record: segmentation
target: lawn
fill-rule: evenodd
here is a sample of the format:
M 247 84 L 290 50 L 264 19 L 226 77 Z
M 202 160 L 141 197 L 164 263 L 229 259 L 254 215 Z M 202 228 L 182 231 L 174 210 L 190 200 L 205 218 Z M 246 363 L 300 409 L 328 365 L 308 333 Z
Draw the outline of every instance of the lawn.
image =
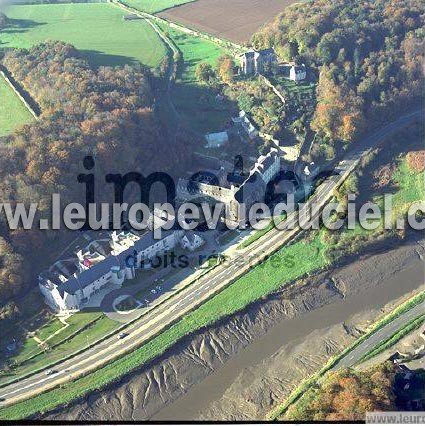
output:
M 54 318 L 47 323 L 41 326 L 35 333 L 39 339 L 44 340 L 58 330 L 62 329 L 61 331 L 46 341 L 50 349 L 46 353 L 31 336 L 24 340 L 23 345 L 15 356 L 9 358 L 9 363 L 15 364 L 14 370 L 0 373 L 0 383 L 10 381 L 15 376 L 21 376 L 37 370 L 61 359 L 77 351 L 103 337 L 113 330 L 119 327 L 121 324 L 111 320 L 100 312 L 80 312 L 73 315 L 65 321 L 70 325 L 65 327 L 58 319 Z
M 182 57 L 176 83 L 173 89 L 172 98 L 174 104 L 184 124 L 200 134 L 204 134 L 208 132 L 221 131 L 224 122 L 230 118 L 227 109 L 223 105 L 216 101 L 215 93 L 205 85 L 199 84 L 195 74 L 196 66 L 202 62 L 208 62 L 214 66 L 218 58 L 227 52 L 224 48 L 208 40 L 190 35 L 163 24 L 159 27 L 172 39 L 179 50 Z
M 425 200 L 425 171 L 419 172 L 410 169 L 406 158 L 399 160 L 399 165 L 393 177 L 393 182 L 397 185 L 398 189 L 393 195 L 393 214 L 395 219 L 404 215 L 408 210 L 411 204 L 415 202 Z
M 81 4 L 51 4 L 11 6 L 7 11 L 7 15 L 11 20 L 10 25 L 0 33 L 0 40 L 2 47 L 9 47 L 28 48 L 35 44 L 48 40 L 59 40 L 72 44 L 79 49 L 92 65 L 116 65 L 131 64 L 139 62 L 151 67 L 157 66 L 166 54 L 166 49 L 163 43 L 150 25 L 143 20 L 124 21 L 125 12 L 114 6 L 106 3 Z
M 0 78 L 0 136 L 4 136 L 10 133 L 22 125 L 31 122 L 34 118 L 6 81 L 1 75 Z
M 196 84 L 197 80 L 195 74 L 196 66 L 201 62 L 207 62 L 214 65 L 218 57 L 228 52 L 222 47 L 213 42 L 200 37 L 195 37 L 161 23 L 160 28 L 175 42 L 183 57 L 183 66 L 178 76 L 181 81 L 186 84 Z
M 57 318 L 53 318 L 51 321 L 36 332 L 36 336 L 42 341 L 46 340 L 49 337 L 60 330 L 66 326 Z
M 122 3 L 141 11 L 146 12 L 152 14 L 171 8 L 184 4 L 192 2 L 197 0 L 123 0 Z

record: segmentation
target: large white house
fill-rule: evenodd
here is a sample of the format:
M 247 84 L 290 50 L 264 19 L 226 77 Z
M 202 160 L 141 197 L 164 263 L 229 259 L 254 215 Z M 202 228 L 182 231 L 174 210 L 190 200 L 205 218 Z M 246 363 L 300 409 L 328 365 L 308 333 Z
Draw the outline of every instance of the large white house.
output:
M 66 311 L 79 310 L 91 297 L 94 294 L 109 284 L 121 285 L 127 274 L 131 275 L 131 272 L 127 272 L 124 266 L 117 257 L 111 256 L 104 259 L 95 265 L 87 269 L 82 270 L 78 270 L 68 277 L 59 273 L 53 268 L 39 275 L 39 287 L 45 298 L 45 302 L 53 309 L 57 311 Z
M 112 232 L 109 239 L 94 240 L 84 249 L 77 252 L 75 258 L 64 259 L 58 260 L 49 270 L 39 274 L 39 287 L 45 298 L 45 302 L 56 311 L 66 311 L 81 310 L 93 295 L 108 286 L 121 286 L 125 280 L 134 278 L 136 269 L 146 265 L 146 261 L 174 248 L 181 240 L 184 235 L 184 230 L 163 230 L 161 239 L 155 239 L 152 230 L 142 235 L 130 232 Z
M 261 155 L 257 160 L 251 172 L 251 174 L 257 171 L 260 175 L 266 185 L 279 173 L 281 164 L 280 161 L 280 157 L 277 148 L 270 148 L 270 151 L 265 155 Z

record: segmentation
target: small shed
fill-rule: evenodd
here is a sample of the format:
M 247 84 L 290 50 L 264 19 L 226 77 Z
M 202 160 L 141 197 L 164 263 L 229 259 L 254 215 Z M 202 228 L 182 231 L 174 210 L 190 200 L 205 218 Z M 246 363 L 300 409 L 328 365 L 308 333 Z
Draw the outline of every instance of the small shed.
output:
M 130 13 L 130 14 L 124 16 L 123 19 L 124 20 L 126 21 L 135 20 L 141 19 L 141 17 L 134 13 Z
M 207 141 L 206 148 L 210 149 L 214 148 L 218 148 L 222 146 L 227 143 L 229 139 L 227 131 L 223 131 L 225 132 L 210 133 L 205 135 L 206 143 Z

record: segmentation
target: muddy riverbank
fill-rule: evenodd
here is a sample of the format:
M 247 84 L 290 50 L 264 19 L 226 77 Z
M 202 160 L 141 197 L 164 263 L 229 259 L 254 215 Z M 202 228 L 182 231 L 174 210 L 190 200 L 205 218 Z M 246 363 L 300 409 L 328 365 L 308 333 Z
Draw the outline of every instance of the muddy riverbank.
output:
M 82 400 L 49 414 L 44 418 L 77 420 L 133 420 L 254 419 L 263 418 L 270 408 L 285 397 L 300 380 L 317 369 L 333 354 L 339 351 L 358 336 L 373 320 L 409 294 L 417 290 L 424 283 L 423 242 L 411 239 L 398 246 L 386 247 L 383 253 L 351 259 L 348 264 L 299 282 L 249 307 L 246 311 L 231 317 L 195 335 L 186 338 L 151 365 L 144 367 L 103 390 L 91 394 Z

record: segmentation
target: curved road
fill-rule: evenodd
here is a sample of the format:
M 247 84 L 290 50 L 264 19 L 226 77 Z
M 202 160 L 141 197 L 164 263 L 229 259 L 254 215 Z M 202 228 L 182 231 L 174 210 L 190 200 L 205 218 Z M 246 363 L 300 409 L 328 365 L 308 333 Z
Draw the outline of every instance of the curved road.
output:
M 239 251 L 225 263 L 219 266 L 176 295 L 142 317 L 123 331 L 129 334 L 126 338 L 119 340 L 115 335 L 75 356 L 58 364 L 55 368 L 57 372 L 47 376 L 44 371 L 5 386 L 0 389 L 1 406 L 9 405 L 34 396 L 95 370 L 126 353 L 131 352 L 178 320 L 184 315 L 203 303 L 213 295 L 244 274 L 256 263 L 260 263 L 265 256 L 271 254 L 287 243 L 302 230 L 296 226 L 296 229 L 279 230 L 274 229 L 244 250 Z M 410 123 L 422 114 L 421 110 L 402 117 L 364 140 L 337 165 L 338 175 L 332 176 L 319 186 L 315 193 L 299 212 L 300 220 L 308 218 L 311 204 L 315 202 L 317 207 L 313 216 L 319 215 L 319 207 L 323 207 L 332 196 L 333 192 L 357 166 L 361 157 L 367 153 L 388 135 Z M 297 213 L 293 213 L 284 223 L 289 223 L 296 218 Z M 247 253 L 253 261 L 249 264 L 243 263 Z

